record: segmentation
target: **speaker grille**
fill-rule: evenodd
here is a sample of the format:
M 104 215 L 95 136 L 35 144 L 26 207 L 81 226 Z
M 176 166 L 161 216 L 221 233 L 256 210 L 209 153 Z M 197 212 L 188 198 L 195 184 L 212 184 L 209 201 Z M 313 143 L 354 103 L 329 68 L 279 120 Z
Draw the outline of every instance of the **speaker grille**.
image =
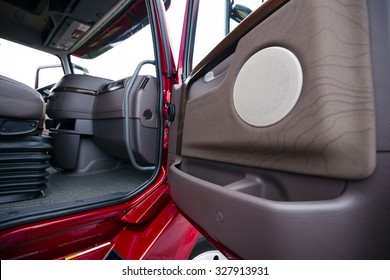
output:
M 151 110 L 150 109 L 146 109 L 143 113 L 143 116 L 145 120 L 150 120 L 153 116 L 153 114 Z

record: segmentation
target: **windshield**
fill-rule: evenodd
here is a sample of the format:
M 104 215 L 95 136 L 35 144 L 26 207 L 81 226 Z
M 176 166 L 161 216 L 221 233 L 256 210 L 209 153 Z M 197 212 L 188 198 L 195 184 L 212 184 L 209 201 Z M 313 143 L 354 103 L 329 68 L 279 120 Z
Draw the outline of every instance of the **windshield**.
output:
M 139 63 L 144 60 L 154 60 L 153 42 L 149 25 L 136 33 L 119 44 L 111 45 L 111 48 L 93 59 L 89 58 L 82 58 L 72 55 L 71 57 L 72 63 L 79 65 L 87 69 L 90 75 L 116 80 L 126 77 L 131 76 Z M 155 68 L 152 66 L 146 66 L 142 68 L 141 74 L 147 74 L 155 76 Z
M 85 46 L 72 54 L 71 59 L 72 63 L 87 69 L 90 75 L 107 78 L 115 80 L 130 76 L 132 75 L 137 65 L 144 60 L 154 60 L 154 52 L 152 36 L 147 14 L 147 10 L 145 1 L 133 1 L 130 7 L 127 8 L 123 14 L 116 19 Z M 155 69 L 152 65 L 148 65 L 142 68 L 141 74 L 146 74 L 155 76 Z M 166 10 L 170 5 L 170 0 L 164 0 Z

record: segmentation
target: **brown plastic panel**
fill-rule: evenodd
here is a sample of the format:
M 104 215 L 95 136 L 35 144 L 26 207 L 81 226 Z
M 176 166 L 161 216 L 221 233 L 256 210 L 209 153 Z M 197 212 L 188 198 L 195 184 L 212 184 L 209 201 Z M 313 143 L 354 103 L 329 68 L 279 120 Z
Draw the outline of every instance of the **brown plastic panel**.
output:
M 248 167 L 239 166 L 203 160 L 186 158 L 181 158 L 180 170 L 190 175 L 200 179 L 220 186 L 226 189 L 233 190 L 270 200 L 279 201 L 313 201 L 334 199 L 340 196 L 346 186 L 346 181 L 328 178 L 302 175 L 277 171 L 265 170 Z
M 48 100 L 46 110 L 49 117 L 55 119 L 94 119 L 94 111 L 97 93 L 102 87 L 112 81 L 107 79 L 86 75 L 70 74 L 63 77 L 53 88 Z
M 231 189 L 232 185 L 239 186 L 242 182 L 236 182 L 224 187 L 206 180 L 188 174 L 188 169 L 185 173 L 175 166 L 171 166 L 169 180 L 171 184 L 172 195 L 179 208 L 185 213 L 198 225 L 240 257 L 247 259 L 390 259 L 390 241 L 388 237 L 390 233 L 389 215 L 390 211 L 390 189 L 388 185 L 390 181 L 390 153 L 378 154 L 378 167 L 373 175 L 368 179 L 359 181 L 349 182 L 345 191 L 334 199 L 318 201 L 278 201 L 261 197 L 257 194 L 243 192 L 239 189 Z M 302 176 L 301 180 L 302 184 L 311 180 L 312 188 L 316 188 L 314 181 L 321 182 L 321 178 L 311 178 Z M 275 176 L 275 180 L 280 180 L 280 176 Z M 297 184 L 300 180 L 295 180 L 293 184 Z
M 137 76 L 131 94 L 130 92 L 129 107 L 129 118 L 136 118 L 140 120 L 143 126 L 153 128 L 157 128 L 157 85 L 156 78 L 149 76 Z M 94 116 L 96 120 L 102 120 L 124 118 L 124 99 L 125 87 L 118 87 L 116 90 L 114 85 L 112 90 L 104 91 L 98 95 L 94 112 Z M 151 111 L 151 118 L 145 118 L 144 114 L 146 110 Z M 129 83 L 132 78 L 130 77 L 123 81 L 125 85 Z
M 205 159 L 248 166 L 342 179 L 362 179 L 371 175 L 376 166 L 376 153 L 375 122 L 369 29 L 366 0 L 353 1 L 353 5 L 345 5 L 338 1 L 314 1 L 290 1 L 240 40 L 225 78 L 218 86 L 209 87 L 203 86 L 190 87 L 187 95 L 196 97 L 186 102 L 182 149 L 182 156 Z M 300 99 L 290 114 L 276 125 L 260 128 L 253 127 L 243 122 L 234 109 L 232 94 L 235 80 L 241 68 L 249 57 L 258 51 L 269 46 L 280 46 L 289 49 L 297 56 L 303 67 L 304 82 Z M 201 94 L 191 92 L 197 88 L 202 90 Z M 189 84 L 201 83 L 200 79 Z
M 78 159 L 80 139 L 81 136 L 76 134 L 71 134 L 49 133 L 53 140 L 52 143 L 54 148 L 51 155 L 52 157 L 51 164 L 55 166 L 63 169 L 67 169 L 71 170 L 76 168 Z
M 138 161 L 149 164 L 156 164 L 157 160 L 158 126 L 158 117 L 157 104 L 158 98 L 156 78 L 151 76 L 137 76 L 129 98 L 129 116 L 131 125 L 130 140 L 133 151 Z M 119 159 L 128 160 L 128 155 L 125 138 L 124 129 L 124 121 L 125 117 L 124 108 L 124 100 L 126 87 L 132 78 L 130 77 L 122 81 L 118 81 L 124 86 L 115 86 L 119 82 L 114 82 L 112 86 L 98 95 L 94 113 L 95 123 L 95 133 L 93 140 L 104 152 Z
M 371 37 L 373 66 L 374 70 L 374 84 L 376 101 L 375 106 L 377 121 L 377 147 L 378 151 L 390 151 L 390 117 L 389 113 L 390 95 L 390 30 L 389 26 L 390 22 L 390 1 L 373 1 L 369 1 L 369 10 L 371 15 L 370 20 Z

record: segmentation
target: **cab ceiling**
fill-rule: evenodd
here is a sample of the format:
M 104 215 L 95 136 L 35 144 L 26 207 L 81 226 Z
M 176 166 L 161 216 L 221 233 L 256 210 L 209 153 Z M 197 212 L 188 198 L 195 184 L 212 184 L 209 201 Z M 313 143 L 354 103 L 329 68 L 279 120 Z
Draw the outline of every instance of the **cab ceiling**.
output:
M 73 47 L 59 49 L 60 40 L 65 40 L 63 35 L 70 31 L 65 28 L 71 24 L 80 24 L 89 29 L 100 20 L 108 13 L 112 13 L 114 9 L 122 8 L 128 3 L 133 1 L 125 0 L 106 0 L 102 1 L 90 0 L 0 0 L 0 37 L 9 40 L 24 44 L 39 49 L 53 53 L 61 53 L 68 52 Z M 76 37 L 72 34 L 69 38 Z

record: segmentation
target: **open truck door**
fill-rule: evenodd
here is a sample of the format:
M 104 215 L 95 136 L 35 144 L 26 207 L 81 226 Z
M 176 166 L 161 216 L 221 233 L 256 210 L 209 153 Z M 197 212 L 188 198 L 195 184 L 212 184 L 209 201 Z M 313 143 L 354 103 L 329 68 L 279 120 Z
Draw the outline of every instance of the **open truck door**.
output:
M 182 41 L 182 65 L 183 83 L 174 88 L 172 97 L 176 115 L 171 125 L 169 152 L 170 165 L 169 178 L 173 199 L 182 212 L 208 239 L 229 257 L 249 259 L 389 259 L 390 209 L 390 162 L 389 95 L 390 85 L 388 75 L 390 69 L 389 52 L 389 32 L 387 22 L 390 12 L 387 1 L 324 1 L 270 0 L 257 9 L 230 33 L 192 70 L 191 64 L 193 40 L 197 35 L 196 28 L 198 1 L 189 1 L 187 9 L 187 29 Z

